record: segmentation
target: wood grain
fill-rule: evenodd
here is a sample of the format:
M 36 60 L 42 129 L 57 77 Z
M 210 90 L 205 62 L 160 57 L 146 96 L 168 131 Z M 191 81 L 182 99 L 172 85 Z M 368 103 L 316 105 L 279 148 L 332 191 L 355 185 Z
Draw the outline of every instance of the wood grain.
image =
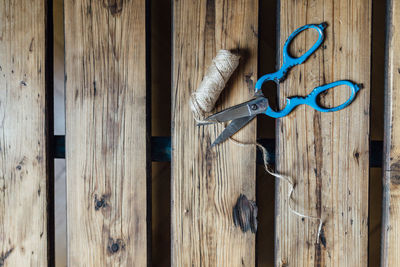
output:
M 246 195 L 248 199 L 255 200 L 255 176 L 256 162 L 255 145 L 240 146 L 229 141 L 211 149 L 211 143 L 223 129 L 223 125 L 197 127 L 189 108 L 189 98 L 200 83 L 208 66 L 219 49 L 228 49 L 239 50 L 242 56 L 238 70 L 234 73 L 217 104 L 219 110 L 252 98 L 257 72 L 258 7 L 258 1 L 254 0 L 229 1 L 225 0 L 207 1 L 188 1 L 178 0 L 173 2 L 173 65 L 172 98 L 172 247 L 172 266 L 255 266 L 255 235 L 249 231 L 244 233 L 233 224 L 232 210 L 240 194 Z M 256 138 L 256 125 L 255 120 L 233 137 L 244 143 L 254 143 Z
M 51 109 L 48 105 L 47 98 L 52 88 L 47 86 L 46 79 L 52 80 L 47 76 L 46 71 L 49 67 L 46 61 L 46 1 L 38 0 L 29 1 L 17 0 L 0 2 L 0 137 L 0 240 L 1 244 L 0 255 L 0 266 L 46 266 L 50 263 L 51 245 L 48 241 L 52 237 L 48 230 L 51 223 L 47 208 L 49 204 L 51 184 L 50 180 L 51 166 L 47 151 L 49 147 L 49 132 L 48 123 L 51 119 Z
M 148 242 L 147 201 L 146 185 L 148 177 L 148 144 L 146 77 L 146 61 L 145 0 L 119 1 L 93 1 L 78 0 L 74 1 L 64 1 L 65 17 L 66 108 L 66 139 L 67 185 L 68 251 L 68 262 L 70 266 L 145 266 L 149 257 L 147 251 Z
M 400 144 L 400 103 L 399 105 L 400 92 L 399 88 L 400 82 L 400 62 L 398 54 L 400 47 L 399 40 L 400 28 L 400 5 L 399 1 L 389 0 L 387 8 L 388 22 L 387 49 L 386 68 L 387 66 L 385 96 L 385 115 L 384 150 L 383 173 L 383 205 L 382 228 L 382 245 L 381 266 L 400 266 L 400 256 L 399 252 L 400 246 Z
M 316 86 L 342 79 L 346 79 L 363 84 L 363 88 L 358 94 L 354 102 L 344 110 L 332 113 L 320 113 L 307 106 L 299 107 L 288 116 L 278 121 L 277 130 L 277 172 L 292 176 L 297 184 L 291 202 L 295 210 L 308 215 L 322 217 L 324 224 L 319 243 L 317 237 L 319 220 L 299 217 L 290 211 L 288 201 L 288 185 L 283 182 L 277 183 L 276 236 L 276 266 L 368 266 L 368 216 L 369 140 L 371 21 L 371 1 L 358 0 L 320 1 L 297 1 L 281 0 L 280 5 L 280 47 L 282 47 L 287 37 L 297 28 L 305 24 L 327 22 L 326 39 L 321 48 L 304 64 L 293 69 L 280 87 L 280 107 L 284 106 L 285 97 L 296 95 L 307 95 Z M 299 55 L 311 46 L 316 40 L 316 33 L 307 32 L 296 38 L 291 50 L 294 55 Z M 337 106 L 349 97 L 349 90 L 338 88 L 331 91 L 321 99 L 322 104 L 329 106 Z

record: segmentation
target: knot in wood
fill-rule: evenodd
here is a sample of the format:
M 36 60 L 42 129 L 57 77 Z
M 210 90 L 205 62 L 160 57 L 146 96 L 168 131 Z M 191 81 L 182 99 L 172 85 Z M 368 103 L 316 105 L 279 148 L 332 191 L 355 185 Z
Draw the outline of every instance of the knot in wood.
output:
M 238 199 L 235 206 L 233 208 L 233 218 L 234 224 L 235 226 L 239 226 L 243 232 L 247 232 L 250 229 L 252 233 L 256 233 L 257 229 L 257 215 L 258 209 L 255 202 L 253 201 L 248 200 L 246 196 L 242 194 L 241 194 Z
M 125 244 L 123 240 L 122 239 L 118 239 L 114 240 L 113 238 L 109 238 L 109 239 L 107 247 L 108 251 L 110 254 L 114 254 L 120 251 L 121 250 L 125 249 Z

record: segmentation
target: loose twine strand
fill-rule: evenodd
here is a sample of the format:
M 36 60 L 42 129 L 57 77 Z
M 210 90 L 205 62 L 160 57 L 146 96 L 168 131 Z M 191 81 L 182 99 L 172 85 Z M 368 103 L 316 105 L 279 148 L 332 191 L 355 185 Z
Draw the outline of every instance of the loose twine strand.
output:
M 213 110 L 216 102 L 230 77 L 237 67 L 239 63 L 240 56 L 232 53 L 228 50 L 219 50 L 216 56 L 212 61 L 212 63 L 207 70 L 206 74 L 198 88 L 191 96 L 190 101 L 190 107 L 195 119 L 198 123 L 203 122 L 207 113 Z
M 189 104 L 195 120 L 199 123 L 204 122 L 206 114 L 213 110 L 216 102 L 230 77 L 237 67 L 239 63 L 240 56 L 234 54 L 227 50 L 219 50 L 215 58 L 214 58 L 197 90 L 191 95 Z M 317 243 L 319 243 L 323 225 L 323 221 L 322 217 L 308 215 L 298 211 L 292 207 L 292 196 L 296 186 L 295 181 L 290 177 L 277 173 L 272 170 L 267 150 L 260 143 L 242 143 L 230 137 L 229 140 L 240 146 L 245 146 L 254 145 L 262 151 L 264 168 L 267 173 L 287 183 L 289 187 L 288 198 L 289 211 L 299 217 L 318 220 L 319 224 L 317 236 Z
M 298 211 L 292 207 L 292 197 L 296 184 L 292 177 L 280 174 L 272 170 L 269 157 L 266 148 L 259 143 L 243 143 L 236 140 L 229 136 L 229 140 L 235 144 L 241 146 L 251 146 L 255 145 L 259 149 L 261 150 L 262 154 L 264 168 L 266 172 L 275 177 L 286 182 L 289 186 L 288 197 L 288 204 L 290 212 L 300 217 L 305 218 L 317 220 L 319 221 L 317 236 L 316 240 L 317 244 L 320 242 L 320 238 L 324 221 L 323 221 L 322 217 L 314 216 L 303 213 Z

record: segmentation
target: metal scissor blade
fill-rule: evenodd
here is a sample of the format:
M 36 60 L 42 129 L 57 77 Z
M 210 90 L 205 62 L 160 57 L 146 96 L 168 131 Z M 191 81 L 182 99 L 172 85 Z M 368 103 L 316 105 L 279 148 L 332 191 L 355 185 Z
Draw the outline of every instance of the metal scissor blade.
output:
M 250 116 L 256 115 L 265 112 L 268 106 L 268 100 L 264 97 L 259 97 L 257 98 L 238 105 L 228 108 L 222 111 L 212 115 L 207 118 L 206 117 L 206 121 L 215 122 L 224 122 Z
M 217 138 L 213 143 L 211 146 L 212 147 L 219 144 L 223 142 L 234 134 L 242 128 L 252 120 L 256 115 L 251 115 L 253 116 L 244 117 L 233 120 L 223 131 Z

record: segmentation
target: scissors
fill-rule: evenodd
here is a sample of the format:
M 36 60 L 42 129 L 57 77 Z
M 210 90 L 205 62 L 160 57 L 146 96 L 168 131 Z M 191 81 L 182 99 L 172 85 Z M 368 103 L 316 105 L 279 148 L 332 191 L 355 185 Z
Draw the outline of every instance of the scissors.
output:
M 354 99 L 361 86 L 347 80 L 340 80 L 314 88 L 310 94 L 305 97 L 290 97 L 286 99 L 286 104 L 285 108 L 279 111 L 275 111 L 268 105 L 268 99 L 264 97 L 261 88 L 264 82 L 269 81 L 274 81 L 278 83 L 282 82 L 291 68 L 295 66 L 303 63 L 317 50 L 324 40 L 324 30 L 328 24 L 322 23 L 320 24 L 310 24 L 300 27 L 291 34 L 286 41 L 283 48 L 283 61 L 282 66 L 277 72 L 264 75 L 256 82 L 255 89 L 255 99 L 243 103 L 229 108 L 210 116 L 205 119 L 206 123 L 200 123 L 199 125 L 232 121 L 217 138 L 210 147 L 212 147 L 223 142 L 234 134 L 246 125 L 259 114 L 263 114 L 275 118 L 280 118 L 286 116 L 299 105 L 304 104 L 310 106 L 316 110 L 322 112 L 332 112 L 340 110 L 348 106 Z M 298 34 L 308 29 L 316 30 L 319 36 L 315 44 L 300 57 L 292 57 L 289 52 L 289 45 Z M 335 107 L 327 108 L 320 105 L 317 98 L 322 93 L 330 89 L 342 85 L 348 86 L 351 90 L 351 94 L 348 100 L 340 105 Z

